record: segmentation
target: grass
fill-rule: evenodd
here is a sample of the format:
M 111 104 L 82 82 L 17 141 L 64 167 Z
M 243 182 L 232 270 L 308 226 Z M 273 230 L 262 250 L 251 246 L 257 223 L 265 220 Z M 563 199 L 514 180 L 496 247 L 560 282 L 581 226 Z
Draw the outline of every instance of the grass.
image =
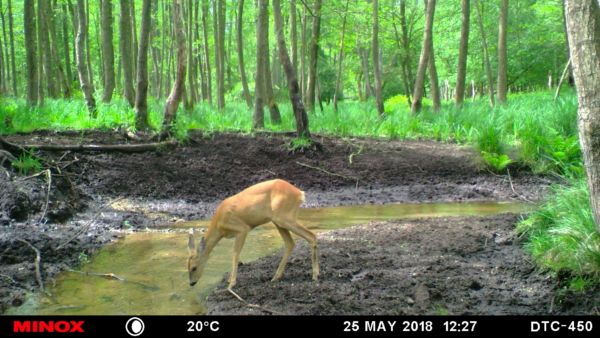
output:
M 571 289 L 582 290 L 587 285 L 600 283 L 600 235 L 592 217 L 592 213 L 589 203 L 589 194 L 585 178 L 571 179 L 568 186 L 556 186 L 550 197 L 528 218 L 520 222 L 517 227 L 518 232 L 528 237 L 525 247 L 531 254 L 539 266 L 555 273 L 568 272 L 572 277 L 569 282 Z
M 518 231 L 528 237 L 526 247 L 541 267 L 556 272 L 567 270 L 573 275 L 571 289 L 583 289 L 590 284 L 597 284 L 600 279 L 600 238 L 591 216 L 587 188 L 584 179 L 576 125 L 577 99 L 573 90 L 566 90 L 557 101 L 553 102 L 553 93 L 545 91 L 510 95 L 506 104 L 490 108 L 486 98 L 465 101 L 463 108 L 456 108 L 452 102 L 444 102 L 440 113 L 431 112 L 428 100 L 424 102 L 424 111 L 417 115 L 410 115 L 407 98 L 401 95 L 394 96 L 386 101 L 386 116 L 380 119 L 373 102 L 342 101 L 336 113 L 331 105 L 325 105 L 324 110 L 309 114 L 311 132 L 343 137 L 381 137 L 391 139 L 427 139 L 471 145 L 480 151 L 483 159 L 493 171 L 504 172 L 507 166 L 514 163 L 537 173 L 554 174 L 570 178 L 570 185 L 556 187 L 553 194 L 536 212 L 518 225 Z M 91 118 L 82 99 L 66 100 L 47 100 L 40 107 L 28 107 L 23 99 L 0 98 L 0 134 L 32 131 L 41 129 L 60 130 L 114 129 L 119 128 L 134 130 L 135 113 L 124 100 L 118 99 L 109 104 L 98 104 L 98 118 Z M 184 139 L 190 130 L 199 129 L 208 134 L 216 132 L 252 132 L 252 111 L 242 101 L 230 101 L 222 112 L 207 104 L 201 103 L 188 113 L 181 108 L 173 125 L 178 138 Z M 270 121 L 268 111 L 265 111 L 265 129 L 275 131 L 295 130 L 291 107 L 287 102 L 279 105 L 283 123 L 274 126 Z M 163 102 L 151 99 L 149 103 L 150 126 L 156 131 L 161 127 Z M 300 139 L 292 142 L 291 147 L 300 147 L 306 142 Z

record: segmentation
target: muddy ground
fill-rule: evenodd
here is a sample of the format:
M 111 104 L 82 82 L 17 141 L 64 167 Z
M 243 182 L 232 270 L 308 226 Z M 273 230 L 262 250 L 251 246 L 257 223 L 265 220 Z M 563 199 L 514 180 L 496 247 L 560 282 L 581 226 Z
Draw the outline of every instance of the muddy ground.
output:
M 38 151 L 37 154 L 53 172 L 49 195 L 47 176 L 26 177 L 16 174 L 6 162 L 0 170 L 0 313 L 10 306 L 20 306 L 26 293 L 37 289 L 33 262 L 36 256 L 32 248 L 16 239 L 26 240 L 41 251 L 43 280 L 47 285 L 58 272 L 76 265 L 106 243 L 128 231 L 169 224 L 182 219 L 208 218 L 220 200 L 256 182 L 277 177 L 287 179 L 307 192 L 307 207 L 373 203 L 507 200 L 535 201 L 542 197 L 553 179 L 531 175 L 527 170 L 512 167 L 510 179 L 507 175 L 497 175 L 483 169 L 474 151 L 462 146 L 425 141 L 390 141 L 367 139 L 343 139 L 316 137 L 323 145 L 323 152 L 293 153 L 289 150 L 290 137 L 277 134 L 246 135 L 232 134 L 203 135 L 198 133 L 192 134 L 188 143 L 173 148 L 165 147 L 141 153 L 62 151 Z M 33 134 L 7 136 L 7 140 L 14 143 L 73 144 L 118 144 L 133 143 L 119 134 L 98 132 L 75 133 L 71 132 L 55 133 L 40 132 Z M 322 246 L 324 278 L 334 272 L 336 262 L 327 263 L 327 251 L 336 252 L 338 243 L 325 241 Z M 273 291 L 272 286 L 258 279 L 241 274 L 240 284 L 252 285 L 266 294 Z M 454 231 L 467 237 L 474 235 L 466 219 Z M 225 302 L 213 310 L 220 313 L 237 312 Z M 557 292 L 556 282 L 547 279 L 544 292 Z M 512 229 L 514 219 L 499 218 L 498 222 L 507 229 Z M 346 268 L 356 271 L 363 269 L 364 260 Z M 378 236 L 368 230 L 366 239 L 376 243 Z M 343 290 L 347 281 L 340 278 L 338 287 Z M 370 304 L 361 310 L 377 312 Z M 288 271 L 291 276 L 297 263 L 292 263 Z M 347 237 L 342 231 L 333 233 L 342 238 Z M 430 220 L 429 226 L 434 227 L 440 221 Z M 252 264 L 266 264 L 269 258 Z M 459 310 L 445 304 L 452 313 Z M 433 279 L 427 283 L 423 285 L 439 284 Z M 325 309 L 317 309 L 315 313 L 327 313 Z M 521 260 L 528 259 L 519 251 Z M 432 243 L 423 243 L 424 250 Z M 382 312 L 386 309 L 381 298 Z M 352 228 L 348 234 L 359 230 Z

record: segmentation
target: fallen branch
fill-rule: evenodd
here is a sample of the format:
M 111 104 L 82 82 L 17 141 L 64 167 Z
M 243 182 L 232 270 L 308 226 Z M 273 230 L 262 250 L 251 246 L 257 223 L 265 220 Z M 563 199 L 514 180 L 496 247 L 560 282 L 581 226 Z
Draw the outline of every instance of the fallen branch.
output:
M 40 269 L 41 261 L 41 255 L 39 249 L 38 249 L 29 242 L 27 240 L 21 239 L 18 238 L 17 241 L 19 241 L 28 245 L 31 249 L 35 251 L 36 255 L 35 261 L 34 262 L 36 279 L 38 284 L 41 291 L 44 291 L 44 286 L 41 274 L 41 267 Z
M 113 273 L 104 273 L 88 272 L 70 269 L 67 270 L 67 271 L 87 276 L 91 276 L 104 278 L 110 280 L 115 280 L 120 282 L 133 284 L 141 287 L 148 290 L 155 291 L 159 289 L 159 287 L 145 284 L 140 282 L 128 280 Z
M 296 164 L 312 169 L 320 171 L 329 175 L 335 176 L 351 180 L 359 181 L 357 177 L 349 176 L 341 174 L 334 173 L 329 171 L 322 168 L 317 167 L 313 166 L 300 162 L 296 161 Z
M 0 143 L 4 145 L 9 151 L 14 152 L 10 149 L 19 149 L 21 153 L 25 149 L 35 149 L 49 151 L 93 151 L 116 152 L 134 153 L 139 152 L 153 151 L 165 147 L 174 146 L 178 144 L 178 142 L 174 140 L 159 142 L 136 144 L 78 144 L 72 145 L 44 144 L 29 144 L 17 145 L 0 138 Z
M 48 183 L 47 190 L 47 194 L 45 204 L 42 215 L 41 216 L 38 222 L 40 224 L 41 224 L 47 212 L 48 208 L 50 195 L 52 179 L 52 175 L 50 169 L 46 169 L 45 172 Z
M 523 195 L 517 193 L 514 188 L 510 173 L 509 169 L 507 167 L 507 173 L 509 181 L 509 182 L 511 189 L 515 194 L 523 199 L 528 202 L 532 202 L 532 201 L 528 199 Z
M 282 315 L 282 313 L 266 308 L 257 304 L 253 304 L 248 302 L 245 300 L 230 288 L 227 288 L 228 293 L 229 292 L 237 299 L 248 307 L 260 309 L 260 310 L 273 314 Z

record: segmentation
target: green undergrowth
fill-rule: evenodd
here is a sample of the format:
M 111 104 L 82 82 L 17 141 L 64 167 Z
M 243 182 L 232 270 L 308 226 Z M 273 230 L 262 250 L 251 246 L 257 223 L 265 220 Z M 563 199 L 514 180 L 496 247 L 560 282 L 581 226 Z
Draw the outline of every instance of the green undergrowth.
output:
M 567 287 L 576 291 L 582 291 L 592 285 L 600 285 L 600 233 L 594 222 L 589 202 L 589 194 L 585 178 L 570 179 L 567 186 L 555 186 L 552 193 L 541 206 L 526 219 L 520 222 L 516 228 L 519 233 L 527 237 L 525 247 L 531 254 L 539 266 L 556 274 L 569 275 Z

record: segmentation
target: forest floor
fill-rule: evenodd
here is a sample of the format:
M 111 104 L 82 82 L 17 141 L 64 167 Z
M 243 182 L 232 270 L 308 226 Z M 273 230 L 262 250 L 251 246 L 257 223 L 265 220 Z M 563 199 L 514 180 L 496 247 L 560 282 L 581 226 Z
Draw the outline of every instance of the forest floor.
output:
M 241 135 L 192 133 L 187 144 L 140 153 L 62 151 L 40 152 L 45 164 L 54 168 L 49 195 L 46 175 L 24 178 L 0 167 L 0 313 L 23 302 L 26 294 L 38 288 L 35 275 L 35 251 L 24 240 L 40 250 L 42 280 L 47 284 L 61 271 L 74 266 L 108 242 L 129 231 L 167 225 L 176 221 L 209 218 L 220 200 L 256 182 L 278 177 L 286 179 L 307 192 L 306 207 L 366 204 L 468 201 L 536 201 L 543 197 L 553 179 L 534 175 L 518 168 L 511 168 L 511 176 L 494 174 L 482 168 L 476 153 L 468 147 L 425 141 L 396 141 L 369 139 L 315 137 L 323 146 L 323 152 L 292 153 L 289 148 L 291 138 L 280 134 Z M 565 290 L 560 281 L 537 271 L 514 235 L 515 214 L 487 217 L 438 218 L 413 221 L 395 221 L 367 224 L 321 234 L 319 240 L 322 274 L 318 284 L 309 280 L 306 247 L 299 244 L 281 283 L 268 283 L 279 255 L 270 256 L 240 267 L 236 291 L 250 302 L 287 314 L 392 314 L 453 313 L 493 314 L 598 313 L 598 292 L 576 293 Z M 98 132 L 37 133 L 7 136 L 8 141 L 19 144 L 123 144 L 132 142 L 118 134 Z M 208 299 L 210 314 L 264 313 L 245 306 L 228 294 L 216 290 Z

